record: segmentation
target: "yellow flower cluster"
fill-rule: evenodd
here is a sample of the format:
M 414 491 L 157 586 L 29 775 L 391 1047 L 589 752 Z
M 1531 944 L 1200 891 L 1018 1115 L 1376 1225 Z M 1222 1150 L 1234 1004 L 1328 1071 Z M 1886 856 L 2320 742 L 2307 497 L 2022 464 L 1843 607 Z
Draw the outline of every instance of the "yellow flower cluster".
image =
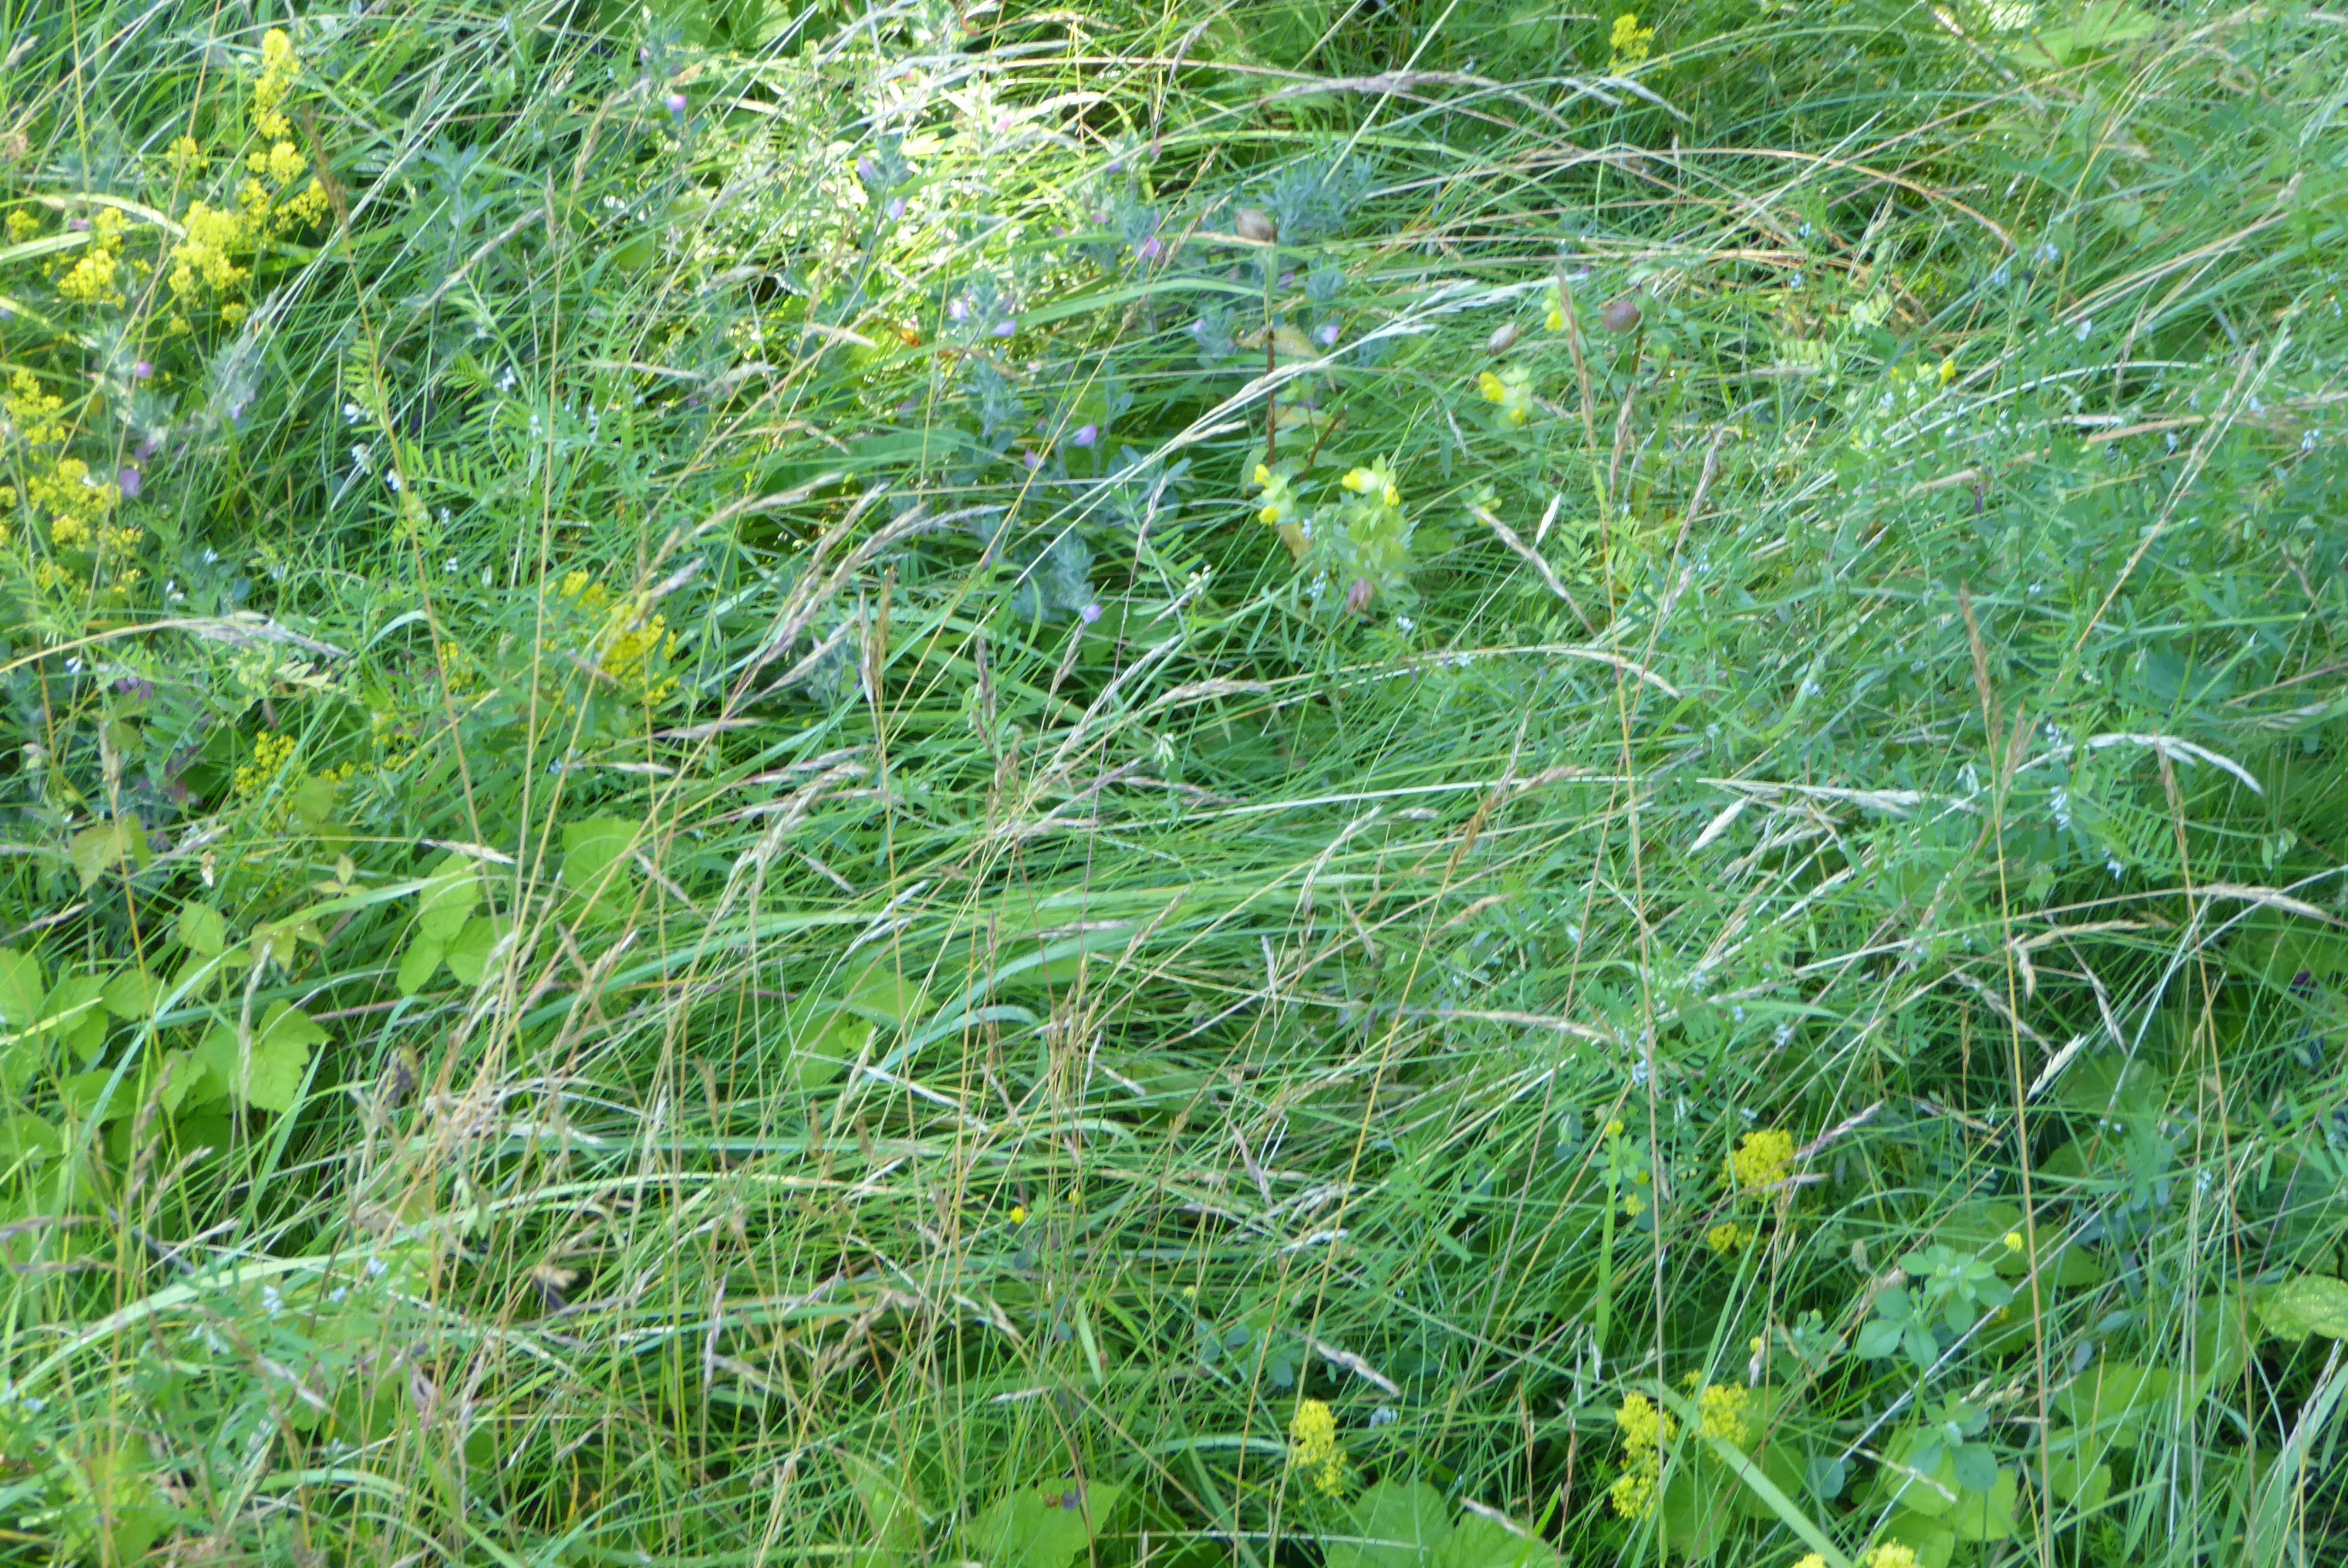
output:
M 1285 466 L 1277 471 L 1259 463 L 1253 471 L 1252 481 L 1263 493 L 1257 515 L 1260 522 L 1273 528 L 1296 561 L 1302 561 L 1309 548 L 1308 527 L 1301 500 L 1292 487 L 1293 475 Z
M 1324 1496 L 1334 1498 L 1343 1495 L 1348 1462 L 1336 1433 L 1334 1412 L 1324 1401 L 1308 1399 L 1300 1401 L 1291 1424 L 1291 1465 L 1308 1476 L 1315 1489 Z
M 1616 1423 L 1622 1433 L 1626 1451 L 1624 1469 L 1610 1488 L 1610 1498 L 1617 1514 L 1625 1518 L 1644 1518 L 1652 1513 L 1662 1469 L 1662 1446 L 1677 1437 L 1675 1420 L 1643 1394 L 1631 1393 L 1615 1413 Z
M 1863 1568 L 1922 1568 L 1914 1550 L 1902 1542 L 1886 1542 L 1873 1548 L 1859 1560 Z M 1826 1568 L 1826 1560 L 1820 1553 L 1808 1553 L 1797 1562 L 1795 1568 Z
M 11 244 L 23 243 L 39 231 L 40 220 L 32 211 L 20 208 L 10 211 L 5 221 L 5 231 Z
M 57 282 L 58 292 L 67 299 L 82 304 L 123 304 L 125 301 L 116 285 L 121 264 L 120 245 L 129 221 L 118 208 L 100 207 L 91 222 L 92 240 L 78 260 Z
M 1726 1160 L 1726 1173 L 1733 1185 L 1746 1190 L 1773 1186 L 1787 1178 L 1797 1148 L 1791 1133 L 1780 1129 L 1766 1129 L 1746 1132 L 1736 1150 Z
M 1732 1222 L 1716 1225 L 1706 1232 L 1705 1242 L 1715 1254 L 1725 1255 L 1749 1246 L 1757 1237 L 1757 1231 Z
M 1703 1389 L 1699 1396 L 1702 1435 L 1743 1448 L 1750 1444 L 1751 1435 L 1748 1415 L 1751 1395 L 1747 1387 L 1732 1384 L 1712 1384 Z
M 567 572 L 558 591 L 560 599 L 601 620 L 591 644 L 592 661 L 634 699 L 649 706 L 663 702 L 679 688 L 675 678 L 654 681 L 651 665 L 655 651 L 663 661 L 675 658 L 680 642 L 659 614 L 644 615 L 641 604 L 633 600 L 615 605 L 611 593 L 582 569 Z
M 1615 73 L 1644 63 L 1649 57 L 1655 29 L 1640 27 L 1636 14 L 1626 12 L 1617 16 L 1613 23 L 1610 38 L 1612 56 L 1609 70 Z
M 1402 498 L 1388 463 L 1381 458 L 1366 467 L 1359 466 L 1351 469 L 1341 480 L 1342 487 L 1366 497 L 1376 497 L 1386 507 L 1399 507 Z
M 0 396 L 0 408 L 16 437 L 34 446 L 56 445 L 64 440 L 67 432 L 63 419 L 64 399 L 44 392 L 37 378 L 29 370 L 20 369 L 14 373 L 7 394 Z
M 135 546 L 139 537 L 138 530 L 108 527 L 107 518 L 122 496 L 117 484 L 93 482 L 88 464 L 77 458 L 61 456 L 55 459 L 48 474 L 31 476 L 26 482 L 26 497 L 36 508 L 48 513 L 51 542 L 58 550 L 88 551 L 102 548 L 120 549 Z
M 259 794 L 274 782 L 297 750 L 297 743 L 292 737 L 274 732 L 265 732 L 256 737 L 250 760 L 237 769 L 232 778 L 232 792 L 240 797 Z
M 233 210 L 197 200 L 183 218 L 185 235 L 172 249 L 170 282 L 175 295 L 226 294 L 250 277 L 250 269 L 238 259 L 287 231 L 314 224 L 324 219 L 330 205 L 323 184 L 314 178 L 297 193 L 292 187 L 307 170 L 307 159 L 289 138 L 293 128 L 283 107 L 300 67 L 289 36 L 273 28 L 263 39 L 263 69 L 252 88 L 252 117 L 255 130 L 271 144 L 248 154 L 244 163 L 250 176 L 240 183 Z M 192 138 L 182 135 L 168 150 L 174 168 L 183 178 L 201 170 L 203 151 Z M 222 311 L 232 325 L 245 314 L 242 305 L 231 304 Z
M 1536 405 L 1529 385 L 1529 371 L 1519 367 L 1499 375 L 1488 371 L 1478 374 L 1478 382 L 1484 399 L 1498 405 L 1501 415 L 1509 425 L 1520 426 L 1528 422 Z
M 264 35 L 262 46 L 263 68 L 252 90 L 252 115 L 254 127 L 265 138 L 281 139 L 290 135 L 291 127 L 282 107 L 301 67 L 290 36 L 282 29 L 272 28 Z

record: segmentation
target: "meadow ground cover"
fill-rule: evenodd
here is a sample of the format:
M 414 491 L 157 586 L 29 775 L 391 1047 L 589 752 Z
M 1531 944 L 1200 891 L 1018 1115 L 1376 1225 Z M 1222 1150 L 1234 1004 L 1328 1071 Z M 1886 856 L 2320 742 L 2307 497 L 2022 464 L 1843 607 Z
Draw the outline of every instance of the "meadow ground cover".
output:
M 2348 15 L 2306 5 L 1711 4 L 1590 15 L 1529 0 L 1279 0 L 1249 7 L 557 0 L 297 5 L 0 4 L 0 1554 L 11 1562 L 1477 1568 L 1677 1561 L 1743 1568 L 2336 1563 L 2348 1553 Z

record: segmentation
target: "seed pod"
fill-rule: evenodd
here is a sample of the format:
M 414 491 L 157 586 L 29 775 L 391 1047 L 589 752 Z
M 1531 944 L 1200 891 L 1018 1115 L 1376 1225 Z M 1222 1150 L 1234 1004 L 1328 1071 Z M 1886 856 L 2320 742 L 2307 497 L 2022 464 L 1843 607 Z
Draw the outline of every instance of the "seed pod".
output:
M 1347 611 L 1352 614 L 1366 614 L 1375 594 L 1374 585 L 1367 579 L 1356 579 L 1348 588 L 1345 602 Z
M 1277 239 L 1277 226 L 1270 216 L 1256 208 L 1240 208 L 1234 217 L 1235 229 L 1241 238 L 1258 243 L 1272 243 Z
M 1496 329 L 1488 338 L 1486 347 L 1489 355 L 1498 356 L 1504 354 L 1516 343 L 1520 335 L 1520 328 L 1515 323 L 1508 323 Z
M 1609 333 L 1618 334 L 1628 333 L 1640 323 L 1642 313 L 1635 295 L 1624 295 L 1608 302 L 1600 311 L 1601 325 Z

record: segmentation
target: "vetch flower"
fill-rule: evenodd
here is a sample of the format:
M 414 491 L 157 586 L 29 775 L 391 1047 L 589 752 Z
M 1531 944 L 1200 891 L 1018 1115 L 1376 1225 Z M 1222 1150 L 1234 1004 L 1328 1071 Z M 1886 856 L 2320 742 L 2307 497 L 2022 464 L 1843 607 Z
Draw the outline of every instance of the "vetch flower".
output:
M 1096 424 L 1088 422 L 1076 429 L 1070 437 L 1073 445 L 1081 448 L 1089 448 L 1096 445 L 1098 436 L 1098 429 Z
M 125 466 L 118 472 L 117 484 L 124 498 L 135 499 L 139 496 L 143 482 L 141 471 L 136 466 Z

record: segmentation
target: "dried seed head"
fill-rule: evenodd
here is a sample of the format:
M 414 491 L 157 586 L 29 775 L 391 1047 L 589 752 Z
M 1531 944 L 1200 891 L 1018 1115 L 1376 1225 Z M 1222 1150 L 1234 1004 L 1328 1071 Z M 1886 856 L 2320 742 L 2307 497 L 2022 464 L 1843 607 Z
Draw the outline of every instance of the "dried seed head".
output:
M 1619 334 L 1629 333 L 1640 323 L 1642 313 L 1635 295 L 1624 295 L 1608 302 L 1600 313 L 1601 324 L 1608 333 Z
M 1258 243 L 1272 243 L 1277 239 L 1277 226 L 1270 216 L 1256 208 L 1240 208 L 1234 217 L 1235 229 L 1241 238 Z
M 1496 329 L 1488 338 L 1486 346 L 1488 354 L 1496 357 L 1504 354 L 1516 343 L 1521 334 L 1519 326 L 1513 323 L 1508 323 Z
M 1353 614 L 1366 614 L 1375 594 L 1374 585 L 1367 579 L 1356 579 L 1348 589 L 1345 600 L 1347 611 Z

